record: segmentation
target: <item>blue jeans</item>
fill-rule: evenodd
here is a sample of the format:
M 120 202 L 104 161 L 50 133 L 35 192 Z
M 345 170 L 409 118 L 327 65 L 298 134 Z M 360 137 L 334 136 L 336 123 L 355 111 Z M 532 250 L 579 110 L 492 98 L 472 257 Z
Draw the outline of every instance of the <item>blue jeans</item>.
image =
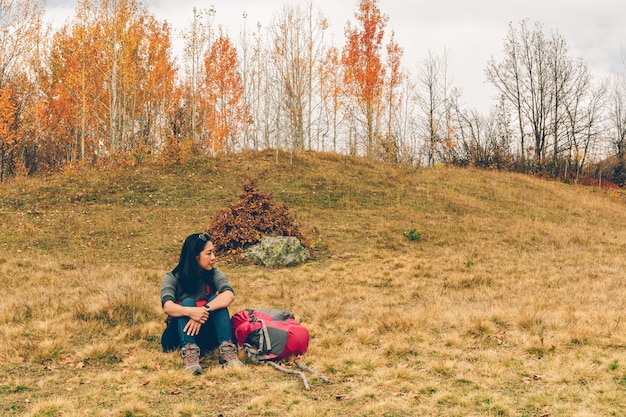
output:
M 180 317 L 170 317 L 161 339 L 162 348 L 164 352 L 175 350 L 187 344 L 196 344 L 200 347 L 202 355 L 215 348 L 225 341 L 233 341 L 230 316 L 227 308 L 222 309 L 214 310 L 210 312 L 208 321 L 201 326 L 200 331 L 196 336 L 189 336 L 183 330 L 190 319 L 186 316 Z M 184 298 L 179 305 L 189 307 L 196 307 L 196 301 L 190 298 Z M 217 296 L 213 295 L 209 298 L 209 302 Z

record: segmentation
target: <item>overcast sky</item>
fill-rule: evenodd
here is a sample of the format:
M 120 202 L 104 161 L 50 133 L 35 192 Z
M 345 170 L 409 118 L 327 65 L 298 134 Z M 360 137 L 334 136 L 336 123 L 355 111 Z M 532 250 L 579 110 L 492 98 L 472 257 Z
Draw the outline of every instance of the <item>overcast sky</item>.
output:
M 462 102 L 468 107 L 486 111 L 492 106 L 493 88 L 485 82 L 484 71 L 490 58 L 494 56 L 499 61 L 509 22 L 517 24 L 524 19 L 542 23 L 546 34 L 556 31 L 566 39 L 572 57 L 582 57 L 597 80 L 617 73 L 626 74 L 622 51 L 626 55 L 626 1 L 619 0 L 379 0 L 380 11 L 389 17 L 386 34 L 395 31 L 397 41 L 404 49 L 403 67 L 415 75 L 419 64 L 428 56 L 429 51 L 440 57 L 446 49 L 451 60 L 448 69 L 453 85 L 462 89 Z M 191 21 L 193 8 L 204 9 L 214 6 L 216 13 L 214 22 L 221 25 L 236 42 L 244 21 L 243 15 L 245 11 L 248 30 L 253 30 L 258 22 L 266 27 L 285 4 L 308 4 L 304 0 L 145 0 L 143 2 L 158 19 L 167 21 L 176 29 L 184 28 Z M 355 23 L 354 14 L 358 0 L 313 0 L 313 7 L 330 20 L 335 46 L 342 48 L 345 43 L 343 33 L 348 19 Z M 47 0 L 47 18 L 57 25 L 74 16 L 75 0 Z

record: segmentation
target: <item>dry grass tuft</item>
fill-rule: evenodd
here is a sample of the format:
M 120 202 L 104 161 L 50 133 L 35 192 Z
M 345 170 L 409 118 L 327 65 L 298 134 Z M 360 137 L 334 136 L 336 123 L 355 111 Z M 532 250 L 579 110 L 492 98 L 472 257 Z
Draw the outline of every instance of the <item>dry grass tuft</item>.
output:
M 508 173 L 443 168 L 416 170 L 359 159 L 320 154 L 296 154 L 293 165 L 282 153 L 277 166 L 272 152 L 194 161 L 165 170 L 149 166 L 127 171 L 84 171 L 43 178 L 22 178 L 0 185 L 0 292 L 0 414 L 10 416 L 207 416 L 528 416 L 626 416 L 626 326 L 623 271 L 626 215 L 623 192 L 579 187 Z M 230 260 L 220 265 L 234 284 L 237 297 L 233 309 L 268 307 L 286 309 L 304 317 L 312 337 L 304 362 L 331 378 L 329 385 L 312 375 L 310 391 L 304 391 L 300 380 L 265 366 L 249 366 L 237 372 L 217 368 L 215 353 L 203 359 L 205 371 L 199 378 L 182 373 L 179 352 L 161 353 L 160 336 L 164 324 L 158 296 L 162 274 L 174 266 L 184 236 L 205 229 L 216 211 L 237 200 L 243 182 L 256 177 L 260 188 L 286 200 L 319 258 L 299 268 L 271 270 Z M 406 233 L 414 229 L 421 239 L 409 240 Z

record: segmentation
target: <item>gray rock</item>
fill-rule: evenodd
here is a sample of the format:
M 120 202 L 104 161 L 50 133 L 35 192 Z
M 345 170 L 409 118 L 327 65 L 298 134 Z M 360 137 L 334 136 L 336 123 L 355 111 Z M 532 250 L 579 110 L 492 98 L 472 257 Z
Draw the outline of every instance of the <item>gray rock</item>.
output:
M 272 268 L 290 267 L 299 265 L 307 261 L 310 256 L 308 252 L 296 237 L 288 237 L 282 236 L 276 237 L 266 236 L 262 238 L 261 242 L 248 248 L 245 252 L 245 256 L 256 264 Z

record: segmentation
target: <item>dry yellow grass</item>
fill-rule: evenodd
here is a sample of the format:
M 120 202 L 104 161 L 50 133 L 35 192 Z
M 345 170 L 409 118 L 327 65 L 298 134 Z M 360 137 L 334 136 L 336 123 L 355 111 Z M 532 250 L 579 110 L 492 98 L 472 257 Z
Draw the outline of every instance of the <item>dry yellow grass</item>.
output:
M 515 174 L 442 168 L 415 170 L 358 159 L 316 154 L 296 155 L 293 167 L 283 155 L 276 167 L 273 154 L 252 154 L 193 163 L 161 170 L 151 167 L 125 171 L 90 171 L 0 184 L 0 292 L 0 415 L 39 416 L 459 416 L 626 416 L 626 312 L 623 247 L 626 240 L 626 213 L 623 192 L 594 190 Z M 237 199 L 243 181 L 257 176 L 260 188 L 291 196 L 288 203 L 320 252 L 319 259 L 298 268 L 273 270 L 231 262 L 220 265 L 236 288 L 237 298 L 231 312 L 244 308 L 266 307 L 283 308 L 305 316 L 312 339 L 304 361 L 330 377 L 330 385 L 311 377 L 312 390 L 305 391 L 300 380 L 264 366 L 251 365 L 240 371 L 225 371 L 215 366 L 215 356 L 205 358 L 205 373 L 199 377 L 183 374 L 178 353 L 161 353 L 159 340 L 164 322 L 158 299 L 161 276 L 174 265 L 183 237 L 206 226 L 216 210 Z M 408 241 L 402 233 L 414 228 L 423 235 L 420 241 Z

